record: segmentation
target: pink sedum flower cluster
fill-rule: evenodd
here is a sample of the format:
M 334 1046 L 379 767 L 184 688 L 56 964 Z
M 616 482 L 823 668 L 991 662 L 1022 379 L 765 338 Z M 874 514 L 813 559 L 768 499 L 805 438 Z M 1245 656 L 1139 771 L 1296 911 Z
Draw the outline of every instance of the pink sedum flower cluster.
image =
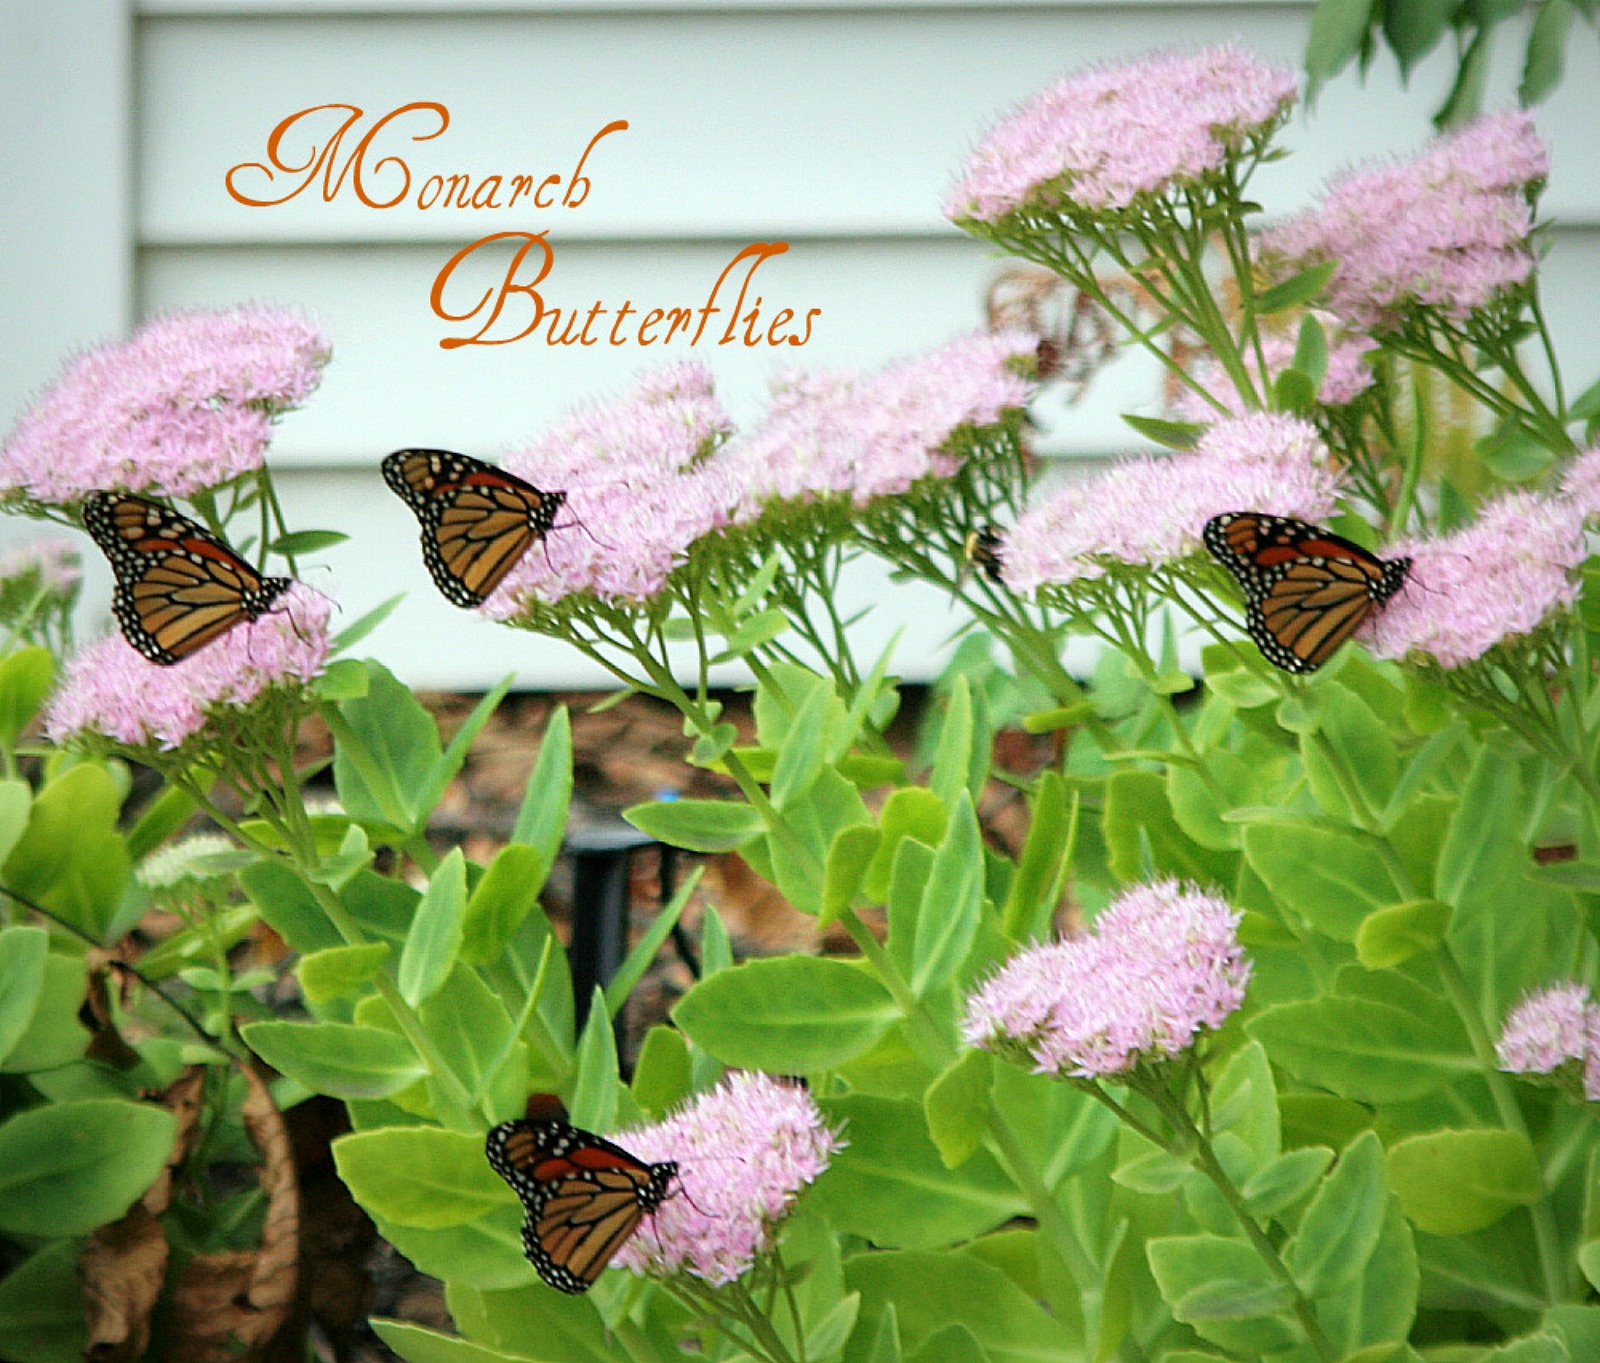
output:
M 316 387 L 332 348 L 318 327 L 295 312 L 260 305 L 215 312 L 178 312 L 145 322 L 127 341 L 81 354 L 25 413 L 0 452 L 0 495 L 57 504 L 75 503 L 96 488 L 188 495 L 260 468 L 274 417 L 301 404 Z
M 47 536 L 7 550 L 0 554 L 0 582 L 37 575 L 38 589 L 48 597 L 65 600 L 73 595 L 81 580 L 81 557 L 77 543 L 63 536 Z
M 1291 416 L 1261 414 L 1222 420 L 1209 429 L 1192 452 L 1125 461 L 1096 476 L 1068 484 L 1024 513 L 1005 539 L 1002 574 L 1017 593 L 1102 576 L 1109 562 L 1152 567 L 1198 550 L 1204 525 L 1214 515 L 1243 508 L 1311 520 L 1323 519 L 1332 511 L 1339 484 L 1325 446 L 1309 423 Z
M 1023 1047 L 1037 1072 L 1063 1077 L 1095 1078 L 1124 1075 L 1144 1063 L 1172 1058 L 1189 1048 L 1202 1030 L 1218 1028 L 1242 1003 L 1251 968 L 1235 935 L 1239 917 L 1224 901 L 1171 879 L 1128 888 L 1111 903 L 1086 934 L 1024 950 L 970 996 L 962 1032 L 969 1044 L 989 1050 Z
M 754 433 L 731 440 L 732 422 L 716 398 L 706 366 L 688 362 L 644 377 L 621 402 L 586 409 L 504 461 L 507 468 L 541 488 L 565 491 L 572 522 L 563 522 L 514 567 L 483 607 L 494 618 L 514 619 L 535 602 L 553 603 L 584 592 L 611 602 L 640 602 L 660 594 L 697 539 L 731 525 L 752 523 L 774 502 L 847 495 L 857 505 L 910 488 L 920 477 L 952 475 L 962 462 L 951 441 L 963 429 L 994 425 L 1026 401 L 1031 384 L 1018 370 L 1018 358 L 1033 356 L 1038 338 L 1012 331 L 969 335 L 860 379 L 842 375 L 789 375 L 776 386 L 769 417 Z
M 880 497 L 903 493 L 924 476 L 950 477 L 962 462 L 950 444 L 959 430 L 997 425 L 1007 410 L 1023 407 L 1032 385 L 1019 371 L 1019 361 L 1033 360 L 1039 338 L 1021 329 L 966 334 L 926 353 L 898 361 L 868 376 L 786 374 L 776 383 L 765 423 L 721 449 L 713 462 L 742 487 L 738 519 L 751 521 L 772 502 L 845 495 L 859 508 Z
M 609 601 L 639 601 L 658 595 L 694 540 L 729 523 L 738 492 L 728 476 L 707 458 L 711 450 L 731 429 L 731 420 L 713 393 L 710 373 L 703 364 L 688 362 L 645 374 L 621 401 L 587 407 L 545 434 L 536 444 L 506 456 L 505 467 L 540 488 L 567 492 L 566 514 L 541 545 L 527 551 L 482 608 L 495 619 L 514 619 L 532 602 L 553 602 L 585 592 Z
M 1571 502 L 1576 512 L 1586 523 L 1600 516 L 1600 445 L 1596 445 L 1576 456 L 1567 466 L 1560 485 L 1561 494 Z
M 1514 1073 L 1546 1075 L 1568 1068 L 1582 1068 L 1585 1096 L 1592 1101 L 1600 1101 L 1600 1010 L 1583 984 L 1565 983 L 1534 991 L 1507 1015 L 1496 1049 L 1501 1069 Z
M 1333 334 L 1329 336 L 1326 369 L 1316 395 L 1317 401 L 1328 408 L 1348 405 L 1373 385 L 1375 378 L 1366 358 L 1379 344 L 1366 334 Z M 1208 354 L 1189 367 L 1189 375 L 1234 417 L 1249 414 L 1234 383 L 1214 357 Z M 1290 335 L 1270 331 L 1261 337 L 1261 348 L 1270 384 L 1292 365 L 1297 341 Z M 1209 423 L 1217 418 L 1217 409 L 1194 389 L 1187 386 L 1180 388 L 1172 408 L 1175 419 Z M 1260 382 L 1252 359 L 1250 366 L 1253 376 Z
M 1587 556 L 1581 511 L 1569 500 L 1516 490 L 1484 506 L 1474 524 L 1438 539 L 1395 544 L 1391 556 L 1409 555 L 1412 560 L 1407 589 L 1391 600 L 1360 632 L 1375 656 L 1398 660 L 1413 652 L 1428 654 L 1444 668 L 1456 668 L 1478 659 L 1503 640 L 1530 632 L 1574 600 L 1578 591 L 1571 575 Z
M 648 1162 L 676 1161 L 680 1186 L 618 1254 L 615 1262 L 640 1274 L 663 1277 L 686 1273 L 716 1286 L 733 1282 L 747 1272 L 771 1243 L 774 1226 L 787 1215 L 800 1191 L 823 1173 L 844 1141 L 827 1125 L 807 1088 L 754 1072 L 734 1072 L 717 1087 L 661 1121 L 617 1136 L 618 1143 Z
M 1259 252 L 1271 278 L 1283 278 L 1323 260 L 1339 262 L 1324 298 L 1327 307 L 1356 328 L 1390 331 L 1414 308 L 1428 308 L 1459 322 L 1532 276 L 1536 261 L 1530 238 L 1534 223 L 1532 200 L 1548 174 L 1548 158 L 1528 113 L 1518 111 L 1486 117 L 1438 140 L 1412 161 L 1347 175 L 1332 186 L 1321 206 L 1262 234 Z
M 974 150 L 944 206 L 952 221 L 996 221 L 1013 212 L 1048 213 L 1061 207 L 1098 214 L 1113 214 L 1134 204 L 1138 199 L 1191 185 L 1279 127 L 1297 99 L 1297 78 L 1290 69 L 1265 64 L 1239 46 L 1227 43 L 1194 53 L 1157 53 L 1132 62 L 1093 68 L 1071 76 L 1040 93 L 999 123 Z
M 271 688 L 299 686 L 321 674 L 328 650 L 327 627 L 331 601 L 298 582 L 288 589 L 269 612 L 252 622 L 245 620 L 183 661 L 170 666 L 155 665 L 136 652 L 118 632 L 77 653 L 68 663 L 65 678 L 48 703 L 44 718 L 45 732 L 53 743 L 97 735 L 134 748 L 176 749 L 205 728 L 209 715 L 219 707 L 244 708 Z

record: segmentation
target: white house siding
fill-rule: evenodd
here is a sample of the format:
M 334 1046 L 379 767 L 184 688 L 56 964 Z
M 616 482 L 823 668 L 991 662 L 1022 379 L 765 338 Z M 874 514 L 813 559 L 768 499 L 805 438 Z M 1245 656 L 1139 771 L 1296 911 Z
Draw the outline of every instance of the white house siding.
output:
M 477 689 L 514 670 L 524 687 L 589 685 L 603 676 L 565 647 L 492 626 L 445 604 L 425 579 L 410 517 L 376 476 L 377 459 L 401 444 L 439 444 L 494 458 L 584 400 L 619 392 L 642 367 L 694 357 L 709 363 L 735 416 L 754 419 L 767 378 L 782 366 L 868 366 L 974 326 L 994 258 L 943 222 L 938 205 L 961 157 L 990 119 L 1067 69 L 1152 48 L 1239 38 L 1266 55 L 1298 65 L 1311 9 L 1302 3 L 769 4 L 620 3 L 229 3 L 224 0 L 78 0 L 57 6 L 0 5 L 6 122 L 0 420 L 10 421 L 67 348 L 121 333 L 131 318 L 172 307 L 270 299 L 314 311 L 335 339 L 335 359 L 311 404 L 284 421 L 272 456 L 292 519 L 353 534 L 306 576 L 340 600 L 347 620 L 399 589 L 410 597 L 367 646 L 414 684 Z M 481 235 L 548 228 L 555 260 L 544 292 L 553 304 L 697 305 L 732 255 L 756 240 L 790 243 L 757 274 L 765 308 L 822 309 L 805 347 L 549 346 L 538 340 L 444 351 L 427 297 L 435 275 L 452 253 Z M 452 121 L 439 138 L 404 146 L 417 185 L 431 173 L 562 175 L 602 125 L 628 120 L 590 153 L 588 198 L 574 209 L 365 208 L 347 190 L 330 204 L 308 192 L 276 208 L 244 207 L 224 190 L 229 167 L 262 159 L 269 130 L 293 111 L 336 101 L 367 111 L 345 146 L 385 112 L 415 100 L 445 104 Z M 1563 87 L 1538 116 L 1555 158 L 1546 210 L 1559 220 L 1548 273 L 1549 311 L 1575 385 L 1600 372 L 1593 301 L 1600 257 L 1600 147 L 1591 136 L 1600 62 L 1580 25 Z M 1262 174 L 1259 196 L 1276 211 L 1301 205 L 1327 173 L 1352 160 L 1416 147 L 1451 66 L 1442 53 L 1402 92 L 1385 56 L 1366 85 L 1342 77 L 1289 132 L 1297 155 Z M 903 674 L 928 676 L 957 617 L 939 595 L 888 584 L 866 569 L 852 590 L 878 607 L 861 629 L 863 651 L 908 626 L 895 658 Z M 1047 449 L 1068 458 L 1094 458 L 1134 445 L 1118 412 L 1153 408 L 1147 370 L 1121 364 L 1087 404 L 1053 425 Z M 32 526 L 6 521 L 0 542 L 28 536 Z M 106 575 L 93 552 L 91 583 L 104 601 Z

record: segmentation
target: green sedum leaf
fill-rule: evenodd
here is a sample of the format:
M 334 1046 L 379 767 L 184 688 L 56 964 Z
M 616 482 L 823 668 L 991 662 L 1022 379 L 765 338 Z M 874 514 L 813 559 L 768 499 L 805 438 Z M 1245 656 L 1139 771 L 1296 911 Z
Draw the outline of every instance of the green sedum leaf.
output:
M 649 836 L 670 845 L 701 853 L 719 853 L 737 850 L 765 831 L 765 823 L 757 810 L 743 803 L 713 800 L 672 800 L 634 805 L 622 811 L 623 818 Z
M 425 1075 L 427 1070 L 405 1038 L 383 1028 L 332 1022 L 309 1024 L 271 1021 L 248 1024 L 240 1030 L 246 1044 L 272 1067 L 312 1091 L 346 1099 L 383 1099 L 401 1091 Z
M 869 1049 L 898 1020 L 898 1010 L 885 987 L 860 967 L 829 958 L 793 956 L 752 960 L 703 978 L 673 1009 L 673 1019 L 695 1043 L 728 1065 L 774 1072 L 807 1074 L 837 1066 Z
M 1190 1325 L 1203 1338 L 1249 1357 L 1291 1348 L 1301 1337 L 1292 1317 L 1292 1294 L 1288 1286 L 1272 1275 L 1254 1249 L 1242 1239 L 1213 1235 L 1193 1235 L 1152 1239 L 1145 1248 L 1152 1275 L 1176 1319 Z
M 1537 1157 L 1525 1134 L 1499 1129 L 1464 1129 L 1427 1132 L 1395 1142 L 1388 1151 L 1387 1176 L 1407 1217 L 1420 1229 L 1435 1235 L 1462 1235 L 1491 1224 L 1518 1206 L 1531 1205 L 1542 1196 L 1543 1186 Z
M 352 1194 L 367 1211 L 395 1224 L 435 1230 L 474 1221 L 515 1196 L 485 1160 L 483 1135 L 424 1126 L 382 1128 L 340 1136 L 332 1145 L 337 1172 Z
M 81 1235 L 121 1217 L 162 1172 L 172 1154 L 178 1124 L 170 1111 L 154 1105 L 113 1099 L 87 1099 L 53 1103 L 23 1111 L 0 1126 L 0 1232 L 16 1235 L 50 1237 Z
M 434 871 L 427 890 L 418 904 L 398 965 L 398 981 L 402 996 L 413 1007 L 432 994 L 443 982 L 455 964 L 462 943 L 466 896 L 465 858 L 460 848 L 454 848 Z
M 945 1166 L 954 1170 L 973 1156 L 981 1145 L 988 1126 L 993 1061 L 988 1052 L 968 1048 L 947 1067 L 927 1090 L 923 1103 L 928 1130 Z
M 46 960 L 48 952 L 48 935 L 44 929 L 34 926 L 13 926 L 0 931 L 0 1063 L 4 1062 L 31 1024 L 44 989 Z
M 296 974 L 305 995 L 311 1002 L 322 1003 L 349 993 L 370 982 L 382 969 L 392 950 L 387 943 L 379 942 L 327 948 L 303 956 L 296 967 Z
M 535 905 L 551 865 L 534 846 L 513 841 L 502 848 L 469 894 L 462 916 L 460 959 L 468 964 L 484 964 L 498 960 L 507 950 L 517 930 Z
M 1337 1164 L 1323 1181 L 1285 1252 L 1285 1262 L 1306 1295 L 1316 1300 L 1362 1272 L 1377 1242 L 1389 1194 L 1383 1179 L 1383 1151 L 1375 1133 L 1364 1132 L 1341 1153 Z

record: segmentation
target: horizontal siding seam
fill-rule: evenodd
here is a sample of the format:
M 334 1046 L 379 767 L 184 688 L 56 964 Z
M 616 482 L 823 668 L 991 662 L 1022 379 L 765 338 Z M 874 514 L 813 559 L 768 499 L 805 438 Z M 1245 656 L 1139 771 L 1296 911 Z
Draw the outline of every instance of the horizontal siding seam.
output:
M 445 18 L 517 15 L 606 15 L 839 13 L 844 14 L 944 14 L 965 12 L 1001 16 L 1007 12 L 1032 13 L 1042 10 L 1126 10 L 1193 9 L 1206 10 L 1313 9 L 1317 0 L 1010 0 L 1002 5 L 978 0 L 884 0 L 883 4 L 854 0 L 662 0 L 654 4 L 631 0 L 596 0 L 592 3 L 575 3 L 571 0 L 477 0 L 456 6 L 436 0 L 234 0 L 199 3 L 193 0 L 134 0 L 135 19 L 226 20 L 272 18 Z

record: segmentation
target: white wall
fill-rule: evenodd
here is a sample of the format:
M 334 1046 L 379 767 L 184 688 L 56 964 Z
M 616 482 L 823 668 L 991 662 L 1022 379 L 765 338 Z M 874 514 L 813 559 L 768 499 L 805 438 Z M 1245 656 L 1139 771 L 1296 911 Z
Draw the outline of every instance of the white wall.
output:
M 78 0 L 59 6 L 0 5 L 8 194 L 0 202 L 6 250 L 0 285 L 8 325 L 0 349 L 0 421 L 7 425 L 66 349 L 122 332 L 130 317 L 176 306 L 270 300 L 311 309 L 334 336 L 335 357 L 319 394 L 283 423 L 273 457 L 292 517 L 356 536 L 308 577 L 340 598 L 348 620 L 399 588 L 411 597 L 368 646 L 415 684 L 478 688 L 515 669 L 523 686 L 583 685 L 598 675 L 565 648 L 486 624 L 438 599 L 417 556 L 413 521 L 377 478 L 376 461 L 400 444 L 440 444 L 493 458 L 583 400 L 619 391 L 641 367 L 695 356 L 710 363 L 736 416 L 754 418 L 767 377 L 782 365 L 870 365 L 972 327 L 993 259 L 942 221 L 938 204 L 965 151 L 994 116 L 1065 71 L 1093 60 L 1241 36 L 1264 55 L 1298 64 L 1311 9 L 1304 3 L 769 3 L 741 6 L 664 1 L 484 4 L 181 0 Z M 481 235 L 508 229 L 548 230 L 556 258 L 545 292 L 552 303 L 698 303 L 729 257 L 751 241 L 785 239 L 792 249 L 760 272 L 767 305 L 824 310 L 804 348 L 550 347 L 533 338 L 497 348 L 444 349 L 427 299 L 434 275 L 453 252 Z M 336 100 L 378 114 L 419 99 L 449 107 L 448 131 L 404 148 L 413 172 L 562 174 L 601 125 L 625 118 L 631 127 L 599 144 L 586 167 L 591 192 L 579 208 L 486 210 L 365 208 L 346 192 L 330 204 L 308 193 L 275 208 L 241 206 L 224 189 L 229 166 L 263 159 L 267 133 L 290 112 Z M 1556 164 L 1546 210 L 1562 220 L 1550 268 L 1550 312 L 1577 387 L 1600 369 L 1591 302 L 1600 253 L 1600 149 L 1592 135 L 1600 59 L 1578 26 L 1565 85 L 1539 115 Z M 1261 198 L 1277 210 L 1301 205 L 1326 173 L 1350 161 L 1417 146 L 1451 66 L 1441 54 L 1402 93 L 1384 57 L 1367 87 L 1343 77 L 1288 134 L 1298 154 L 1262 177 Z M 866 578 L 857 592 L 880 603 L 866 648 L 909 621 L 900 669 L 925 676 L 956 617 L 942 599 Z M 1053 450 L 1085 458 L 1131 446 L 1117 412 L 1152 403 L 1136 365 L 1052 434 Z

